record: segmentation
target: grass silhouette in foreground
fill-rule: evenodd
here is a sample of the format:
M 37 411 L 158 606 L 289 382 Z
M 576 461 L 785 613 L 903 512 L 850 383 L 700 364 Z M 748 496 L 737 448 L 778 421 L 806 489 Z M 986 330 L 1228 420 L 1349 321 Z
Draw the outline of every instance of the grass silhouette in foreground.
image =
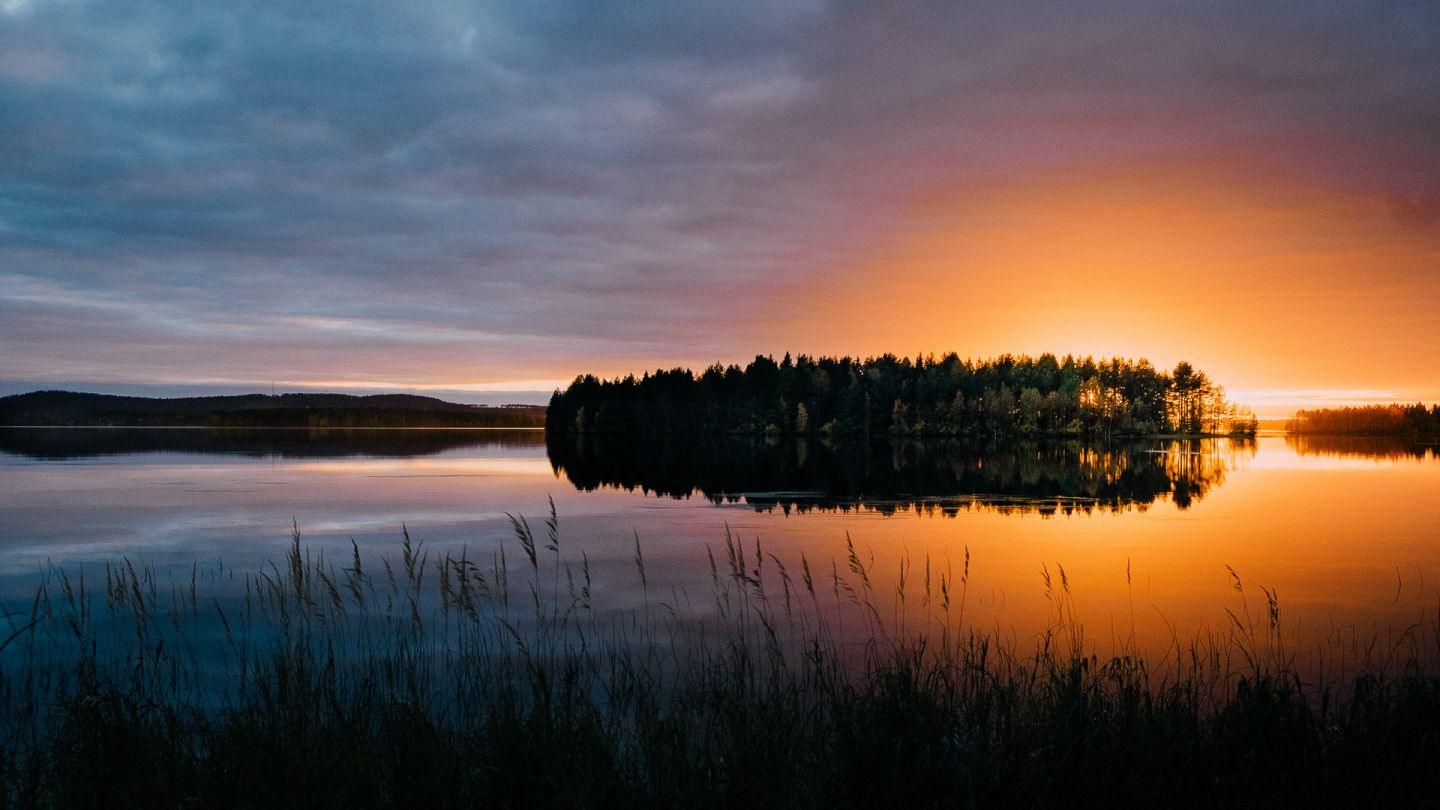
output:
M 1425 804 L 1440 794 L 1440 623 L 1429 621 L 1389 643 L 1354 643 L 1319 683 L 1305 679 L 1281 641 L 1279 604 L 1271 591 L 1253 612 L 1239 578 L 1229 634 L 1176 644 L 1150 661 L 1130 653 L 1102 660 L 1089 651 L 1063 568 L 1042 574 L 1052 625 L 1028 650 L 965 623 L 969 552 L 955 570 L 912 560 L 883 585 L 851 543 L 846 558 L 821 566 L 805 558 L 787 561 L 727 535 L 701 619 L 691 596 L 653 583 L 637 538 L 633 570 L 643 600 L 602 609 L 587 555 L 567 560 L 553 508 L 540 533 L 516 517 L 516 546 L 482 563 L 462 554 L 434 556 L 404 536 L 397 561 L 369 562 L 357 550 L 340 563 L 308 552 L 297 530 L 286 557 L 222 600 L 223 577 L 161 587 L 153 570 L 126 561 L 108 568 L 102 584 L 53 570 L 0 639 L 0 794 L 6 806 L 313 807 L 432 806 L 874 807 L 987 806 L 1336 806 Z

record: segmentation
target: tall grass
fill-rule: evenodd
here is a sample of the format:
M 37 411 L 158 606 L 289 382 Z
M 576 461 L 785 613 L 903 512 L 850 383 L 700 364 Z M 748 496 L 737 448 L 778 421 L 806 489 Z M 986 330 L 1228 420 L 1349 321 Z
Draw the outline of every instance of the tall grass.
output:
M 515 544 L 479 559 L 465 551 L 434 553 L 402 532 L 398 556 L 367 560 L 356 545 L 340 560 L 309 551 L 297 527 L 282 559 L 255 574 L 194 567 L 187 582 L 161 584 L 152 568 L 121 560 L 97 580 L 49 569 L 29 602 L 8 612 L 0 639 L 0 799 L 6 806 L 315 807 L 428 806 L 882 807 L 887 806 L 1330 806 L 1434 804 L 1440 786 L 1440 615 L 1393 640 L 1337 647 L 1323 679 L 1305 678 L 1282 641 L 1280 599 L 1268 589 L 1254 609 L 1237 573 L 1229 627 L 1146 658 L 1132 649 L 1102 659 L 1085 638 L 1064 567 L 1041 571 L 1052 619 L 1032 645 L 973 628 L 964 619 L 971 568 L 908 560 L 883 578 L 848 537 L 842 561 L 786 560 L 728 532 L 710 556 L 711 594 L 698 598 L 654 579 L 637 536 L 633 559 L 640 604 L 609 606 L 594 587 L 589 557 L 566 554 L 554 505 L 537 531 L 525 517 L 512 518 Z

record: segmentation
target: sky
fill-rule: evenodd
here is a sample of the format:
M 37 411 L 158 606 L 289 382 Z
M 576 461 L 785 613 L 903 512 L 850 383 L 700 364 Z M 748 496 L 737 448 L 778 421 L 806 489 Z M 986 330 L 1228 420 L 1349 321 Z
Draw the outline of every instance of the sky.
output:
M 1194 363 L 1264 417 L 1304 406 L 1440 398 L 1440 6 L 1432 2 L 1221 3 L 687 2 L 287 2 L 135 0 L 0 0 L 0 393 L 46 388 L 165 394 L 267 390 L 426 391 L 468 401 L 539 401 L 577 375 L 744 362 L 758 354 L 1087 354 Z

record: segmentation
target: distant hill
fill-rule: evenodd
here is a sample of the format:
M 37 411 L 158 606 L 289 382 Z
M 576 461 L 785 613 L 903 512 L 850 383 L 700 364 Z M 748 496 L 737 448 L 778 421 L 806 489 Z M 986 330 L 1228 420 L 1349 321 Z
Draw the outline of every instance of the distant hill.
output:
M 464 448 L 524 449 L 544 447 L 544 434 L 538 430 L 464 430 L 433 429 L 419 430 L 366 429 L 314 430 L 204 428 L 179 430 L 166 428 L 78 429 L 67 427 L 38 427 L 22 429 L 0 429 L 0 458 L 7 454 L 43 460 L 67 460 L 154 453 L 219 454 L 266 458 L 410 457 L 431 455 Z
M 0 398 L 0 426 L 85 426 L 338 427 L 544 427 L 545 407 L 514 405 L 491 407 L 454 403 L 430 397 L 405 394 L 359 396 L 328 393 L 259 394 L 209 397 L 149 398 L 60 391 L 40 391 Z

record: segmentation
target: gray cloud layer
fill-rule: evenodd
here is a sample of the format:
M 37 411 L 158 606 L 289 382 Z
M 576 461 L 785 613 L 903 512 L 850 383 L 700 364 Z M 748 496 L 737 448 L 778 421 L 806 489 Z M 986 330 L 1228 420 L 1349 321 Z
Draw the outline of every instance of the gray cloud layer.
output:
M 1434 223 L 1440 123 L 1440 6 L 1416 4 L 1113 4 L 771 3 L 160 2 L 97 0 L 0 1 L 0 378 L 259 381 L 271 378 L 485 381 L 567 375 L 584 358 L 738 357 L 767 347 L 753 302 L 802 292 L 898 221 L 907 200 L 933 186 L 1041 172 L 1086 161 L 1255 150 L 1316 182 L 1374 191 L 1417 228 Z

